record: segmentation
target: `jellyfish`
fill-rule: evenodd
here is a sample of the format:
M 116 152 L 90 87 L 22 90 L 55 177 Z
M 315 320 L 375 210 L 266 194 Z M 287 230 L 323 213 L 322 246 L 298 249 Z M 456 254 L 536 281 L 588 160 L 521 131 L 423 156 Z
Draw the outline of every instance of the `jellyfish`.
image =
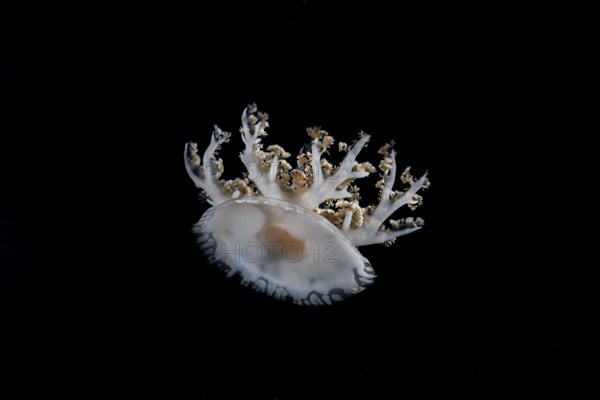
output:
M 377 169 L 370 162 L 358 162 L 357 157 L 370 140 L 370 135 L 360 132 L 352 144 L 340 142 L 334 147 L 335 140 L 328 132 L 318 127 L 306 128 L 311 142 L 297 155 L 295 168 L 288 161 L 292 155 L 276 144 L 264 148 L 263 141 L 269 126 L 268 116 L 252 104 L 242 111 L 240 134 L 245 146 L 239 156 L 247 171 L 241 178 L 226 180 L 220 179 L 224 169 L 223 160 L 217 157 L 221 146 L 230 141 L 232 135 L 215 125 L 208 147 L 200 157 L 196 143 L 190 142 L 185 145 L 184 158 L 186 171 L 210 206 L 192 228 L 200 247 L 210 262 L 225 272 L 227 277 L 238 276 L 241 284 L 279 300 L 313 306 L 332 305 L 362 291 L 373 283 L 376 276 L 372 265 L 357 249 L 362 246 L 377 244 L 392 245 L 397 238 L 420 229 L 425 222 L 420 218 L 388 219 L 394 212 L 405 205 L 412 211 L 423 202 L 419 191 L 430 187 L 426 173 L 418 179 L 410 173 L 410 167 L 405 168 L 398 178 L 405 187 L 399 190 L 393 188 L 397 176 L 394 143 L 386 143 L 378 151 L 382 158 Z M 360 190 L 353 182 L 379 170 L 380 177 L 375 186 L 379 193 L 377 205 L 360 206 Z M 338 166 L 325 158 L 335 147 L 344 156 Z

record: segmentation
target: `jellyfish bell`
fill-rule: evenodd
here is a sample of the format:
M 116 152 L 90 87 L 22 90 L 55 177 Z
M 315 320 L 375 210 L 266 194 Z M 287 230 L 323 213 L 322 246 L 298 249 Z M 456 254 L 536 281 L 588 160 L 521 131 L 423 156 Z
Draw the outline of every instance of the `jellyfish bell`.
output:
M 216 156 L 222 144 L 229 141 L 231 135 L 215 127 L 209 146 L 201 158 L 194 143 L 186 145 L 184 155 L 186 171 L 211 205 L 193 229 L 199 244 L 211 263 L 220 267 L 229 277 L 239 275 L 242 284 L 278 299 L 305 305 L 328 305 L 361 291 L 374 282 L 375 272 L 369 262 L 356 247 L 378 243 L 392 244 L 395 238 L 422 228 L 423 222 L 419 217 L 388 221 L 389 216 L 405 204 L 412 210 L 423 202 L 417 191 L 430 186 L 426 176 L 416 179 L 405 168 L 400 180 L 408 186 L 402 191 L 392 190 L 396 172 L 395 154 L 388 143 L 379 150 L 384 159 L 378 164 L 383 176 L 376 186 L 379 190 L 379 204 L 365 207 L 359 205 L 358 188 L 350 183 L 377 171 L 369 162 L 359 163 L 355 159 L 371 137 L 363 134 L 351 145 L 340 143 L 338 148 L 347 154 L 339 166 L 334 166 L 322 157 L 334 143 L 334 138 L 320 128 L 309 128 L 308 133 L 311 139 L 310 150 L 300 153 L 297 158 L 297 167 L 293 168 L 285 159 L 291 156 L 279 145 L 270 145 L 264 152 L 261 138 L 267 134 L 268 117 L 251 105 L 242 114 L 242 138 L 246 146 L 240 157 L 249 172 L 245 178 L 225 181 L 220 179 L 224 163 Z
M 279 299 L 290 299 L 297 303 L 312 305 L 330 304 L 352 294 L 357 293 L 373 282 L 375 275 L 370 264 L 350 241 L 331 223 L 317 214 L 293 203 L 276 199 L 253 196 L 233 199 L 208 209 L 194 228 L 200 246 L 209 260 L 222 268 L 229 277 L 239 273 L 243 283 L 257 290 Z

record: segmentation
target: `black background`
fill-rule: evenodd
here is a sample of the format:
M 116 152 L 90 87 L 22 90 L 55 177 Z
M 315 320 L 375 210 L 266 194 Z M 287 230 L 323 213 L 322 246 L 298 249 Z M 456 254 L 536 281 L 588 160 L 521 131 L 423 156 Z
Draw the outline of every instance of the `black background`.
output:
M 133 6 L 118 2 L 45 2 L 37 4 L 9 1 L 1 4 L 2 50 L 0 69 L 0 355 L 3 398 L 268 398 L 485 398 L 522 396 L 570 399 L 587 395 L 597 362 L 594 300 L 598 283 L 591 278 L 595 252 L 594 215 L 588 209 L 596 192 L 590 139 L 597 130 L 592 61 L 598 52 L 597 15 L 590 9 L 532 9 L 519 2 L 402 2 L 397 9 L 377 4 L 350 6 L 314 1 L 248 2 L 241 6 L 220 2 L 186 5 L 164 2 Z M 279 143 L 294 153 L 306 139 L 304 127 L 319 125 L 348 143 L 363 129 L 374 137 L 359 159 L 375 162 L 377 147 L 392 139 L 396 141 L 400 166 L 411 165 L 417 176 L 428 169 L 432 185 L 416 214 L 426 218 L 425 229 L 400 239 L 393 247 L 373 246 L 363 248 L 379 276 L 374 287 L 340 305 L 323 308 L 297 307 L 257 295 L 208 267 L 189 230 L 205 209 L 183 167 L 182 146 L 190 139 L 205 147 L 213 124 L 237 133 L 241 111 L 251 101 L 272 116 L 268 143 Z M 242 142 L 236 134 L 222 153 L 228 179 L 242 172 L 237 156 Z M 360 185 L 367 200 L 375 182 L 365 179 Z

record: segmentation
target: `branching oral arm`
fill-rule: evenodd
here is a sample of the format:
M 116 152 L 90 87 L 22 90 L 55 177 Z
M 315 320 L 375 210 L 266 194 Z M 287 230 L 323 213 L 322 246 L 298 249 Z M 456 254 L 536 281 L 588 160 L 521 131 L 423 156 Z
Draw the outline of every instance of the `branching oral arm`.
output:
M 313 180 L 312 184 L 308 191 L 303 194 L 299 201 L 300 204 L 309 209 L 312 209 L 329 199 L 336 200 L 350 197 L 353 195 L 344 187 L 337 189 L 342 183 L 368 176 L 369 172 L 365 170 L 354 170 L 356 159 L 361 150 L 370 139 L 370 135 L 364 135 L 348 152 L 344 158 L 337 171 L 332 175 L 328 177 L 324 177 L 321 165 L 321 156 L 324 151 L 318 149 L 319 140 L 315 138 L 311 143 Z
M 206 193 L 209 204 L 214 205 L 219 204 L 229 199 L 222 191 L 219 184 L 219 179 L 223 171 L 223 167 L 222 160 L 216 160 L 215 155 L 221 144 L 229 141 L 231 134 L 223 131 L 215 125 L 211 138 L 210 144 L 204 153 L 202 159 L 197 155 L 198 151 L 197 144 L 192 142 L 185 144 L 184 157 L 186 171 L 197 187 L 202 189 Z
M 418 180 L 411 176 L 408 167 L 402 175 L 402 181 L 409 184 L 409 188 L 404 193 L 392 190 L 396 175 L 396 168 L 395 153 L 392 149 L 390 156 L 383 161 L 388 161 L 388 165 L 385 167 L 379 203 L 371 214 L 366 217 L 363 226 L 349 231 L 347 235 L 356 246 L 360 246 L 379 243 L 392 243 L 396 238 L 413 232 L 421 228 L 424 221 L 420 218 L 415 219 L 411 217 L 401 220 L 388 220 L 392 230 L 385 228 L 384 223 L 395 211 L 405 205 L 412 209 L 416 208 L 421 203 L 422 199 L 417 193 L 420 189 L 429 187 L 429 182 L 425 174 Z
M 255 116 L 252 108 L 250 116 L 247 107 L 242 114 L 242 129 L 241 127 L 242 138 L 245 144 L 245 148 L 240 157 L 248 172 L 250 178 L 263 196 L 281 199 L 282 195 L 281 189 L 275 178 L 279 164 L 279 158 L 275 154 L 272 160 L 268 163 L 269 167 L 265 172 L 263 165 L 267 162 L 259 157 L 261 137 L 267 135 L 265 130 L 268 125 L 266 114 L 259 114 L 260 119 Z

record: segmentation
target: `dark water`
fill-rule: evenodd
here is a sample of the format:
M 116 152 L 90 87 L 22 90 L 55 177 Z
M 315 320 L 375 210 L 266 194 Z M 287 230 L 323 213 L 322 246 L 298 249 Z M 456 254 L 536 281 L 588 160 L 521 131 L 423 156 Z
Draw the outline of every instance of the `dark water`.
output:
M 233 5 L 211 2 L 196 6 L 158 3 L 138 8 L 119 3 L 2 3 L 2 53 L 0 69 L 0 361 L 7 367 L 0 379 L 1 398 L 278 398 L 505 398 L 518 393 L 531 397 L 576 399 L 588 391 L 598 343 L 592 321 L 597 284 L 591 277 L 594 254 L 591 204 L 595 193 L 590 136 L 596 131 L 588 70 L 595 46 L 587 11 L 571 9 L 558 19 L 573 40 L 550 29 L 550 10 L 530 10 L 519 2 L 403 4 L 396 10 L 376 5 L 334 7 L 315 0 Z M 222 153 L 228 179 L 243 172 L 237 155 L 243 145 L 237 134 L 242 108 L 254 101 L 272 117 L 268 144 L 278 143 L 294 154 L 306 142 L 305 127 L 320 126 L 347 143 L 362 129 L 374 136 L 358 160 L 376 162 L 378 147 L 394 139 L 400 168 L 409 165 L 418 176 L 427 169 L 432 185 L 415 213 L 427 222 L 423 230 L 399 239 L 393 247 L 373 246 L 363 248 L 378 275 L 374 286 L 338 306 L 319 308 L 298 307 L 258 295 L 211 268 L 195 245 L 190 226 L 206 211 L 181 161 L 184 143 L 193 139 L 205 147 L 214 123 L 235 135 Z M 375 178 L 360 181 L 364 201 L 376 201 Z

